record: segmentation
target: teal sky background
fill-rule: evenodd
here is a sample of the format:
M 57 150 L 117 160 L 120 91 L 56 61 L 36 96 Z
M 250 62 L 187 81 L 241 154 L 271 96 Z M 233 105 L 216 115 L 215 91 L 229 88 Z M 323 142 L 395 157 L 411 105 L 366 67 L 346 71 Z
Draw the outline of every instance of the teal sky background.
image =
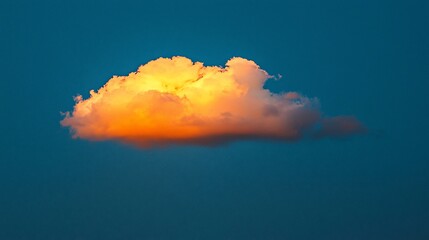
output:
M 429 84 L 429 2 L 421 0 L 301 1 L 254 0 L 238 1 L 81 1 L 7 1 L 0 1 L 0 64 L 1 68 L 0 113 L 0 239 L 10 240 L 21 239 L 202 239 L 389 240 L 402 239 L 429 240 L 429 199 L 428 108 L 427 91 Z M 73 96 L 80 94 L 87 98 L 90 89 L 98 89 L 113 75 L 126 75 L 151 59 L 181 55 L 209 65 L 223 65 L 230 57 L 239 56 L 253 60 L 271 74 L 280 74 L 284 77 L 278 81 L 270 80 L 265 86 L 274 92 L 295 91 L 320 100 L 322 112 L 328 116 L 355 115 L 369 130 L 367 135 L 340 139 L 304 140 L 292 143 L 265 141 L 243 141 L 217 147 L 201 147 L 189 146 L 141 150 L 115 142 L 91 142 L 71 139 L 68 129 L 60 127 L 61 112 L 73 110 Z

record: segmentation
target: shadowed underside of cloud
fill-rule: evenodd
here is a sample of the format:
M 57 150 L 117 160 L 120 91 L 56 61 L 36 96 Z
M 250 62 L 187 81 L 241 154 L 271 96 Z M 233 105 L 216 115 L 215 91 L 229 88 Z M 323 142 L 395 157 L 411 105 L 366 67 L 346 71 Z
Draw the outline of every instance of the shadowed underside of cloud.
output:
M 75 97 L 76 102 L 73 112 L 66 113 L 60 125 L 71 128 L 73 137 L 94 140 L 117 140 L 143 147 L 149 147 L 176 144 L 215 145 L 237 140 L 250 139 L 267 139 L 287 141 L 297 140 L 303 137 L 341 137 L 362 132 L 366 129 L 354 117 L 346 116 L 328 118 L 322 117 L 317 99 L 311 99 L 294 92 L 276 94 L 263 87 L 266 80 L 273 77 L 252 61 L 237 57 L 231 59 L 226 63 L 226 67 L 207 66 L 184 57 L 174 57 L 172 58 L 161 58 L 149 62 L 127 76 L 114 76 L 98 91 L 90 90 L 90 97 L 85 100 L 80 96 Z

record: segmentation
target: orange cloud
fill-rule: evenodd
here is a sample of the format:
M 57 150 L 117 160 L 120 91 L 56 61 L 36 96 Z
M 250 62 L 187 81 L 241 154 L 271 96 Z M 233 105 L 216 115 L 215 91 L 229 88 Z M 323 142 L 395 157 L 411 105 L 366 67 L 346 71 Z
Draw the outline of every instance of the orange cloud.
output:
M 146 147 L 169 144 L 215 144 L 241 139 L 265 139 L 294 140 L 306 135 L 311 136 L 340 136 L 359 132 L 363 129 L 358 121 L 350 117 L 337 117 L 332 120 L 321 117 L 317 99 L 310 99 L 294 92 L 276 95 L 263 87 L 266 80 L 273 77 L 263 70 L 253 61 L 237 57 L 232 58 L 226 63 L 226 67 L 205 66 L 200 62 L 193 62 L 185 57 L 174 57 L 172 58 L 161 58 L 149 62 L 127 76 L 114 76 L 102 87 L 97 91 L 90 90 L 90 97 L 85 100 L 80 96 L 75 97 L 76 104 L 72 113 L 67 112 L 61 126 L 70 127 L 73 137 L 94 140 L 117 140 Z

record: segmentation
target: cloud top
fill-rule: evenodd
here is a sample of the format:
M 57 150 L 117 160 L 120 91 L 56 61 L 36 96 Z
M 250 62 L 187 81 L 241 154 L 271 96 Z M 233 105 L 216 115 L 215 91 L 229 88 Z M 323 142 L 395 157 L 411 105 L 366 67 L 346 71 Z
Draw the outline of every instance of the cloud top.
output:
M 205 66 L 200 62 L 193 62 L 187 57 L 160 58 L 149 62 L 127 76 L 114 76 L 102 87 L 97 91 L 90 90 L 90 97 L 85 100 L 80 96 L 75 97 L 75 104 L 73 112 L 67 112 L 61 126 L 70 127 L 73 137 L 94 140 L 117 140 L 145 147 L 174 144 L 197 144 L 204 145 L 224 143 L 234 140 L 252 139 L 296 140 L 305 136 L 316 137 L 343 136 L 361 132 L 364 128 L 354 117 L 344 117 L 324 118 L 320 111 L 317 99 L 311 99 L 294 92 L 275 94 L 263 88 L 265 82 L 272 77 L 253 61 L 238 57 L 234 57 L 227 62 L 225 67 Z

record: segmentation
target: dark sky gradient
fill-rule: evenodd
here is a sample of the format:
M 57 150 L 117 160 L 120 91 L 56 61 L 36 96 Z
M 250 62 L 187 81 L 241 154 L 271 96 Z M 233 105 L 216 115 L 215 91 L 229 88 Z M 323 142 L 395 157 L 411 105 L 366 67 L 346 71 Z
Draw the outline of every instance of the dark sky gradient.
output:
M 427 93 L 429 86 L 429 2 L 424 0 L 302 1 L 254 0 L 238 1 L 14 1 L 0 1 L 0 62 L 1 70 L 0 107 L 0 239 L 10 240 L 21 239 L 51 240 L 64 239 L 242 239 L 342 240 L 389 240 L 402 239 L 429 240 L 429 204 L 428 104 Z M 113 75 L 127 74 L 148 61 L 161 56 L 168 57 L 182 55 L 209 65 L 223 65 L 231 56 L 241 56 L 253 60 L 270 73 L 283 75 L 282 80 L 269 82 L 266 86 L 274 92 L 297 91 L 311 97 L 318 97 L 325 115 L 354 115 L 366 125 L 370 132 L 366 135 L 343 139 L 306 140 L 295 143 L 260 141 L 238 142 L 219 147 L 177 147 L 143 150 L 111 142 L 92 142 L 71 139 L 67 129 L 60 127 L 61 111 L 70 111 L 73 105 L 72 96 L 79 93 L 87 97 L 89 90 L 99 88 Z

